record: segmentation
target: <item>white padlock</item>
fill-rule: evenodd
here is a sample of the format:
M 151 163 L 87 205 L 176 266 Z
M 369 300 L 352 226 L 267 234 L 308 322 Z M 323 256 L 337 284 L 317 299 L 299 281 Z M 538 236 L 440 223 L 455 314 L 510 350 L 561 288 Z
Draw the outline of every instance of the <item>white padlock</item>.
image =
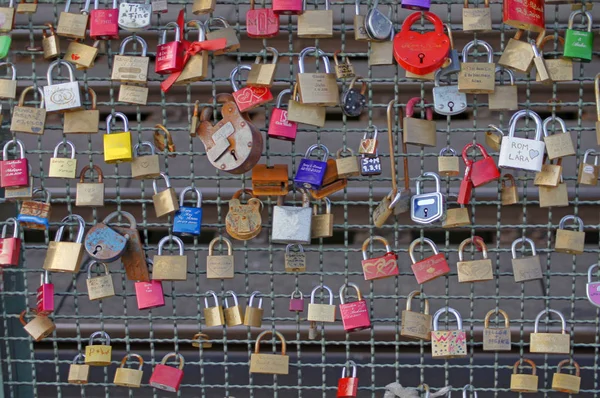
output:
M 498 167 L 503 168 L 537 172 L 541 171 L 545 149 L 545 144 L 542 140 L 542 121 L 539 115 L 535 112 L 528 110 L 521 110 L 514 114 L 509 123 L 509 132 L 508 136 L 503 137 L 500 149 Z M 534 120 L 536 125 L 535 134 L 535 139 L 530 139 L 514 137 L 517 121 L 524 117 L 528 117 Z

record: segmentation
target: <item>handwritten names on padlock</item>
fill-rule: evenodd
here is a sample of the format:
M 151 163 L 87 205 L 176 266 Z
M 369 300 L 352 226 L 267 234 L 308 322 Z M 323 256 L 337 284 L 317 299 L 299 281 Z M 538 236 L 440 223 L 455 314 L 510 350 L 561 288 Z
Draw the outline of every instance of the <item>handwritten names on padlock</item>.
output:
M 507 345 L 510 349 L 511 338 L 510 337 L 510 329 L 500 328 L 484 328 L 483 333 L 484 333 L 483 337 L 485 346 L 483 350 L 505 350 Z

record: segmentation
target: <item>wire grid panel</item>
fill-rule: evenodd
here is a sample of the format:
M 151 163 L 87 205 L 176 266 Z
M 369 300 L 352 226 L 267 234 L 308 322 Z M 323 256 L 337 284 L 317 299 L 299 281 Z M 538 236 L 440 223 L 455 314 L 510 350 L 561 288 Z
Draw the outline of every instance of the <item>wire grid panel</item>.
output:
M 140 353 L 146 361 L 141 394 L 150 393 L 148 378 L 165 353 L 176 350 L 186 356 L 185 375 L 179 396 L 208 397 L 230 396 L 243 397 L 334 395 L 342 367 L 351 359 L 358 365 L 359 396 L 382 397 L 388 383 L 396 381 L 411 388 L 426 381 L 434 390 L 450 384 L 457 390 L 470 381 L 482 396 L 508 396 L 513 363 L 524 356 L 535 360 L 540 378 L 540 395 L 550 396 L 552 376 L 562 356 L 528 355 L 529 336 L 537 312 L 550 307 L 564 313 L 571 339 L 571 355 L 581 366 L 582 394 L 598 397 L 598 312 L 585 298 L 586 268 L 598 258 L 598 220 L 594 190 L 577 185 L 577 168 L 584 150 L 595 147 L 593 78 L 598 71 L 598 63 L 575 64 L 575 82 L 545 87 L 535 83 L 533 75 L 518 75 L 520 107 L 563 117 L 577 142 L 577 157 L 564 159 L 564 177 L 570 192 L 569 208 L 539 209 L 532 173 L 517 173 L 521 204 L 502 208 L 497 185 L 477 189 L 469 207 L 472 226 L 451 230 L 415 225 L 405 213 L 378 230 L 371 225 L 370 214 L 391 186 L 386 139 L 385 107 L 394 98 L 401 109 L 413 95 L 431 101 L 432 84 L 406 79 L 398 66 L 368 67 L 369 44 L 353 41 L 354 2 L 334 2 L 335 36 L 330 40 L 301 40 L 296 37 L 295 17 L 281 17 L 281 35 L 269 40 L 246 40 L 244 16 L 250 4 L 238 0 L 220 3 L 214 15 L 224 16 L 239 34 L 242 49 L 226 56 L 212 57 L 210 75 L 205 81 L 164 94 L 159 89 L 160 78 L 151 72 L 149 105 L 137 108 L 117 102 L 118 85 L 110 81 L 113 55 L 118 51 L 118 41 L 103 44 L 95 68 L 77 73 L 78 81 L 98 92 L 98 106 L 103 116 L 113 111 L 127 112 L 135 141 L 150 140 L 156 122 L 169 127 L 177 147 L 176 158 L 161 154 L 161 164 L 177 191 L 191 184 L 203 190 L 204 221 L 202 238 L 186 240 L 185 252 L 189 259 L 188 282 L 163 283 L 167 306 L 149 311 L 138 310 L 132 281 L 127 281 L 120 262 L 109 264 L 117 296 L 91 304 L 87 296 L 85 268 L 76 276 L 52 274 L 58 308 L 52 316 L 58 329 L 41 343 L 33 343 L 17 323 L 18 314 L 27 306 L 34 307 L 44 255 L 60 219 L 68 214 L 82 214 L 89 228 L 115 209 L 134 213 L 149 258 L 156 253 L 157 240 L 169 233 L 173 218 L 154 218 L 150 181 L 132 181 L 128 164 L 110 166 L 103 162 L 101 135 L 67 137 L 76 144 L 79 168 L 88 163 L 100 166 L 105 173 L 106 207 L 92 210 L 74 207 L 76 182 L 46 178 L 48 162 L 55 145 L 63 139 L 61 118 L 49 115 L 44 136 L 16 136 L 24 141 L 36 184 L 52 191 L 52 229 L 42 236 L 26 231 L 22 266 L 4 269 L 2 293 L 2 354 L 4 391 L 7 396 L 131 396 L 137 393 L 112 384 L 115 370 L 125 353 Z M 223 227 L 229 200 L 236 189 L 250 186 L 249 176 L 237 176 L 219 172 L 208 164 L 203 145 L 187 134 L 195 100 L 206 106 L 215 93 L 230 92 L 228 73 L 236 64 L 249 63 L 267 46 L 275 46 L 281 55 L 273 94 L 295 82 L 295 62 L 301 48 L 315 44 L 330 55 L 340 48 L 367 82 L 368 109 L 360 119 L 348 119 L 330 108 L 326 127 L 314 130 L 302 125 L 296 144 L 266 139 L 264 159 L 271 164 L 288 163 L 292 176 L 307 146 L 320 141 L 333 150 L 341 147 L 356 148 L 367 126 L 377 125 L 381 133 L 379 151 L 385 170 L 381 176 L 352 178 L 346 190 L 332 197 L 336 236 L 307 245 L 307 273 L 286 274 L 283 268 L 285 246 L 269 243 L 273 200 L 265 200 L 262 234 L 248 242 L 233 241 L 237 276 L 231 281 L 206 280 L 207 241 L 226 232 Z M 430 344 L 400 338 L 400 320 L 409 292 L 419 288 L 409 268 L 408 244 L 417 237 L 430 237 L 447 257 L 453 273 L 421 287 L 430 302 L 432 312 L 447 305 L 460 311 L 468 338 L 469 355 L 466 359 L 432 360 Z M 249 375 L 247 369 L 259 330 L 247 328 L 205 328 L 203 314 L 205 291 L 212 289 L 222 298 L 226 290 L 236 291 L 242 308 L 253 291 L 262 291 L 264 312 L 263 329 L 282 331 L 287 339 L 291 367 L 288 376 Z M 308 340 L 306 313 L 296 315 L 287 311 L 291 292 L 298 288 L 307 297 L 313 288 L 323 282 L 336 292 L 343 283 L 356 282 L 368 303 L 373 329 L 355 334 L 345 334 L 340 322 L 322 327 L 318 340 Z M 483 142 L 487 123 L 494 123 L 506 130 L 509 114 L 488 112 L 486 96 L 469 96 L 469 111 L 462 116 L 437 120 L 438 148 L 425 150 L 409 147 L 411 186 L 424 171 L 436 171 L 438 151 L 447 144 L 458 150 L 471 141 Z M 34 16 L 18 15 L 9 59 L 18 64 L 19 91 L 29 84 L 45 85 L 46 63 L 40 53 L 23 50 L 39 44 L 41 28 L 44 22 L 56 21 L 64 3 L 41 4 Z M 471 235 L 483 235 L 494 264 L 495 281 L 469 285 L 458 285 L 455 269 L 458 242 Z M 98 329 L 110 332 L 114 353 L 111 367 L 91 369 L 89 385 L 75 386 L 67 384 L 68 367 L 77 353 L 84 351 L 90 333 Z M 365 283 L 360 265 L 362 241 L 373 235 L 385 236 L 399 256 L 400 276 L 390 279 Z M 508 248 L 513 240 L 523 236 L 533 238 L 544 265 L 544 283 L 514 284 Z M 481 330 L 486 312 L 500 308 L 508 311 L 513 329 L 513 350 L 508 355 L 481 352 Z M 561 216 L 572 213 L 584 218 L 588 241 L 585 254 L 577 257 L 553 253 L 554 235 Z M 457 49 L 475 37 L 461 32 L 461 1 L 435 1 L 431 10 L 452 25 Z M 157 39 L 166 23 L 175 20 L 178 9 L 187 4 L 187 20 L 194 18 L 187 2 L 172 2 L 169 13 L 153 16 L 153 27 L 143 34 L 149 43 L 149 55 L 153 57 Z M 498 18 L 503 5 L 493 2 L 494 31 L 476 36 L 493 44 L 497 58 L 513 33 Z M 564 35 L 571 5 L 546 6 L 548 33 Z M 252 122 L 266 132 L 273 103 L 252 113 Z M 208 334 L 214 345 L 210 350 L 191 349 L 192 336 L 200 331 Z M 441 188 L 454 208 L 460 178 L 447 178 Z M 380 5 L 390 6 L 396 30 L 409 12 L 383 0 Z M 401 123 L 397 112 L 393 123 L 397 155 Z M 4 204 L 5 218 L 18 212 L 18 205 Z M 281 348 L 264 341 L 263 353 Z M 383 254 L 384 247 L 374 246 L 373 256 Z M 556 319 L 551 319 L 552 331 L 559 331 Z M 299 204 L 299 199 L 290 195 L 287 200 Z M 557 47 L 546 55 L 559 55 Z M 165 396 L 155 389 L 152 396 Z

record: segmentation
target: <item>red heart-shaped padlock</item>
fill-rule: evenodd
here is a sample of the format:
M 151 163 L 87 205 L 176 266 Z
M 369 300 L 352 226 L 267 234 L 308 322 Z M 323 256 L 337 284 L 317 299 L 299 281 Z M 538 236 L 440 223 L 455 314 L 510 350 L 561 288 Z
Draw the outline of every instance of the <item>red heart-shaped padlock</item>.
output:
M 401 30 L 395 37 L 393 43 L 394 56 L 399 65 L 408 71 L 418 75 L 424 75 L 441 68 L 448 56 L 450 48 L 450 41 L 444 30 L 443 24 L 440 18 L 431 12 L 415 12 L 408 17 L 404 22 Z M 435 32 L 420 33 L 410 30 L 411 26 L 421 18 L 421 14 L 434 25 Z

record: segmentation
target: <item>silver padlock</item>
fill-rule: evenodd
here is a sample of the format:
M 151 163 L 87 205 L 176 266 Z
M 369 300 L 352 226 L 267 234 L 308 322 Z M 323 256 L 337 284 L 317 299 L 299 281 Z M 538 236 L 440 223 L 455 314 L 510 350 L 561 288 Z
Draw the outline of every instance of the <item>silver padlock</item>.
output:
M 168 1 L 166 0 L 152 0 L 151 2 L 152 12 L 156 14 L 157 13 L 164 13 L 168 12 Z
M 545 144 L 542 140 L 542 121 L 540 117 L 536 112 L 529 110 L 521 110 L 514 114 L 509 123 L 509 135 L 502 138 L 498 164 L 500 168 L 512 169 L 537 172 L 541 171 L 545 149 Z M 536 127 L 535 139 L 527 139 L 514 137 L 518 120 L 524 117 L 528 117 L 534 120 Z
M 151 23 L 152 6 L 148 0 L 143 4 L 128 2 L 121 2 L 119 6 L 119 13 L 118 24 L 121 29 L 128 31 L 135 32 L 145 30 L 149 28 Z
M 441 69 L 441 78 L 451 74 L 458 73 L 461 71 L 460 60 L 460 56 L 458 51 L 454 47 L 453 37 L 450 25 L 448 24 L 444 24 L 450 43 L 450 50 L 448 54 L 448 58 L 445 65 Z
M 75 110 L 82 107 L 79 85 L 75 79 L 73 66 L 69 63 L 61 59 L 53 61 L 48 67 L 47 74 L 47 79 L 48 85 L 43 87 L 45 103 L 45 108 L 47 112 L 57 112 L 71 110 Z M 69 75 L 69 82 L 56 84 L 53 84 L 52 73 L 55 67 L 60 64 L 62 66 L 67 68 Z
M 372 6 L 365 17 L 365 27 L 367 34 L 372 40 L 385 41 L 389 38 L 392 33 L 393 28 L 393 24 L 390 19 L 392 10 L 390 5 L 389 8 L 389 16 L 384 15 L 377 7 L 380 0 L 375 0 Z
M 273 207 L 272 230 L 271 240 L 275 243 L 279 243 L 310 244 L 311 240 L 312 211 L 308 194 L 302 190 L 302 207 L 288 206 L 283 206 L 283 197 L 279 195 L 277 205 Z
M 452 84 L 444 86 L 440 86 L 440 79 L 442 75 L 442 71 L 438 70 L 435 74 L 433 93 L 434 107 L 435 112 L 442 115 L 454 115 L 459 114 L 466 110 L 467 106 L 467 98 L 465 93 L 460 93 L 458 90 L 458 86 Z M 449 74 L 445 74 L 444 77 L 451 75 Z
M 421 224 L 429 224 L 438 221 L 443 217 L 445 208 L 444 197 L 440 191 L 440 178 L 438 174 L 431 172 L 426 172 L 422 174 L 421 178 L 428 177 L 432 177 L 436 183 L 436 191 L 431 193 L 421 193 L 420 185 L 421 181 L 417 180 L 416 189 L 416 194 L 411 199 L 411 219 L 415 222 Z

